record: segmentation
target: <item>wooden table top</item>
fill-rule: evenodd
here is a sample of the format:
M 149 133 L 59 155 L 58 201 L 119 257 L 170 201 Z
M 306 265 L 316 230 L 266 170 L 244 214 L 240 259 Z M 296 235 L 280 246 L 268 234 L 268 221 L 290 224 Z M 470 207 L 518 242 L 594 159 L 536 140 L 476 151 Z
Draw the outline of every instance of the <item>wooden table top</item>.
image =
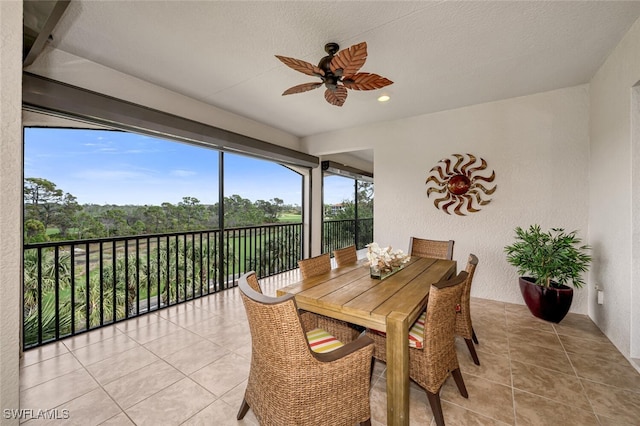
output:
M 424 309 L 431 284 L 450 277 L 456 272 L 456 261 L 414 257 L 401 270 L 383 280 L 371 278 L 368 263 L 361 261 L 356 264 L 333 269 L 328 273 L 301 280 L 277 291 L 278 296 L 289 293 L 295 295 L 296 302 L 300 308 L 382 331 L 386 331 L 386 318 L 392 312 L 405 316 L 411 324 Z

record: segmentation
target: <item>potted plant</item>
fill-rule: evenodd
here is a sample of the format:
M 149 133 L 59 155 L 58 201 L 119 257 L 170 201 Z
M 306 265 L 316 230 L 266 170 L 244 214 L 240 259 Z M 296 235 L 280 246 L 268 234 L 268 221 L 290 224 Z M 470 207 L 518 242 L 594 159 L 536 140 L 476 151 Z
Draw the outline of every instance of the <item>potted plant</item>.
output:
M 592 258 L 588 252 L 590 246 L 581 244 L 581 240 L 577 235 L 577 231 L 567 232 L 561 228 L 554 228 L 544 233 L 539 225 L 531 225 L 527 231 L 518 226 L 515 230 L 517 240 L 504 248 L 509 263 L 516 267 L 520 276 L 519 281 L 520 289 L 526 304 L 534 316 L 552 322 L 559 323 L 569 311 L 573 296 L 573 289 L 566 284 L 571 283 L 574 288 L 581 288 L 584 284 L 582 274 L 588 270 Z

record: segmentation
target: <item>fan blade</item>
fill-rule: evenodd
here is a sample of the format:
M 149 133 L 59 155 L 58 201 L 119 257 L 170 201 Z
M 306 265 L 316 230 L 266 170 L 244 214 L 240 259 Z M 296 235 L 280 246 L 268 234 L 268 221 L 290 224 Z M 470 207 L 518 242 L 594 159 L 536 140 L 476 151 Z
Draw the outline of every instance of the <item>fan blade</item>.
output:
M 319 82 L 315 83 L 306 83 L 294 86 L 286 90 L 282 95 L 287 95 L 306 92 L 317 88 L 323 84 L 322 82 Z
M 327 101 L 329 103 L 336 106 L 342 106 L 346 100 L 347 96 L 347 89 L 343 86 L 337 86 L 335 90 L 327 89 L 325 92 L 325 98 Z
M 337 53 L 338 54 L 332 58 L 330 65 L 330 69 L 335 75 L 337 70 L 342 69 L 342 77 L 352 77 L 364 64 L 367 57 L 367 45 L 365 41 L 360 43 L 352 46 Z
M 379 89 L 394 83 L 390 80 L 373 73 L 357 73 L 347 79 L 343 79 L 342 83 L 343 83 L 346 88 L 356 90 L 372 90 Z
M 324 71 L 312 64 L 305 61 L 293 58 L 275 55 L 279 60 L 289 67 L 295 70 L 311 76 L 317 76 L 321 77 L 324 76 Z

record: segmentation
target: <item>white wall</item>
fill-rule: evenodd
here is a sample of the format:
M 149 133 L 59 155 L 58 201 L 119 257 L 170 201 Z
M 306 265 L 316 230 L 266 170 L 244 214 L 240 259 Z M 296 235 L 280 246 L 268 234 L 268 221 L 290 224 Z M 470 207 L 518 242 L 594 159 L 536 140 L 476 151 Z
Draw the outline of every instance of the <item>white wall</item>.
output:
M 624 355 L 640 358 L 640 296 L 638 288 L 640 277 L 640 137 L 637 133 L 632 137 L 631 115 L 633 87 L 640 79 L 640 22 L 636 22 L 596 74 L 591 82 L 590 98 L 591 176 L 589 220 L 590 224 L 590 241 L 597 249 L 598 255 L 591 270 L 591 280 L 604 288 L 604 305 L 597 305 L 591 298 L 588 313 Z
M 481 259 L 472 291 L 473 296 L 522 304 L 515 269 L 506 262 L 502 247 L 512 242 L 513 228 L 537 223 L 544 227 L 564 227 L 568 230 L 578 229 L 583 238 L 587 238 L 588 186 L 588 146 L 589 93 L 587 84 L 565 89 L 357 128 L 303 138 L 303 146 L 312 154 L 317 153 L 316 146 L 324 151 L 341 148 L 345 151 L 365 145 L 374 149 L 375 201 L 375 241 L 408 251 L 409 236 L 455 240 L 454 259 L 458 261 L 459 269 L 463 268 L 471 251 Z M 441 159 L 455 153 L 471 153 L 486 160 L 489 170 L 495 170 L 497 190 L 491 197 L 493 201 L 479 212 L 467 216 L 447 215 L 433 206 L 433 197 L 427 198 L 425 181 L 431 168 Z M 576 291 L 572 311 L 586 314 L 588 290 Z
M 5 409 L 19 409 L 19 359 L 20 353 L 19 336 L 20 324 L 21 242 L 22 235 L 20 217 L 22 198 L 22 137 L 21 121 L 22 23 L 22 1 L 1 1 L 0 6 L 0 165 L 0 231 L 1 238 L 0 251 L 0 412 L 0 424 L 18 424 L 18 419 L 5 419 L 3 414 Z

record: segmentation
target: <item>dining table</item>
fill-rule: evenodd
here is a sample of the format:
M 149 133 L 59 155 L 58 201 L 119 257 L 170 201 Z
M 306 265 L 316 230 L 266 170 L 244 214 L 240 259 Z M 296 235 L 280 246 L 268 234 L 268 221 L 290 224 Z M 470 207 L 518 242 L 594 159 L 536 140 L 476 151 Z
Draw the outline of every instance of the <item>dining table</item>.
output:
M 391 426 L 409 425 L 409 356 L 408 333 L 411 326 L 425 309 L 431 284 L 448 279 L 456 273 L 457 266 L 456 261 L 430 258 L 412 257 L 402 268 L 383 279 L 371 277 L 369 263 L 364 260 L 348 265 L 332 268 L 329 272 L 306 278 L 276 290 L 277 297 L 293 293 L 298 308 L 382 332 L 386 333 L 387 369 L 386 377 L 387 397 L 387 424 Z

